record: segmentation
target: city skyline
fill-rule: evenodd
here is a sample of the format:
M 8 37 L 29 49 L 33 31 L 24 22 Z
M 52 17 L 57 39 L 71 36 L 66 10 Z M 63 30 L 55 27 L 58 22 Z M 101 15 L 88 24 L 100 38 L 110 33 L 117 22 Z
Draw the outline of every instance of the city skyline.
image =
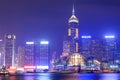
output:
M 19 2 L 13 0 L 13 2 L 5 1 L 1 1 L 1 6 L 0 11 L 1 9 L 0 18 L 1 16 L 0 23 L 0 28 L 1 26 L 0 34 L 11 33 L 15 34 L 17 37 L 17 44 L 24 44 L 24 42 L 28 40 L 41 39 L 46 39 L 50 41 L 54 48 L 58 48 L 57 49 L 62 51 L 62 46 L 62 44 L 63 38 L 66 33 L 68 26 L 68 19 L 71 15 L 73 2 L 72 0 L 70 1 L 67 0 L 63 1 L 57 1 L 53 0 L 51 1 L 45 0 L 43 1 L 35 0 L 33 3 L 32 0 L 29 0 L 29 2 L 23 0 Z M 76 15 L 80 20 L 79 27 L 80 33 L 78 34 L 83 35 L 95 35 L 93 36 L 99 35 L 101 36 L 107 33 L 114 34 L 119 34 L 119 30 L 120 22 L 119 24 L 120 19 L 120 15 L 119 7 L 120 1 L 116 0 L 112 1 L 114 0 L 106 1 L 108 0 L 100 0 L 96 1 L 92 0 L 91 1 L 87 0 L 84 1 L 80 0 L 76 0 L 75 2 L 74 0 Z M 53 46 L 54 41 L 59 41 L 54 45 Z M 99 27 L 99 31 L 97 31 L 98 27 Z M 61 45 L 61 46 L 57 47 L 57 46 L 57 45 Z M 54 50 L 58 51 L 55 49 L 54 49 Z

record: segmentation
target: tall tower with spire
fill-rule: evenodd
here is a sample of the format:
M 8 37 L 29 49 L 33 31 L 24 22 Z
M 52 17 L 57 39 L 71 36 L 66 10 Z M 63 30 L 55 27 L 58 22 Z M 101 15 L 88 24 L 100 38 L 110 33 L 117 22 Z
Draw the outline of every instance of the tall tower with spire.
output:
M 78 42 L 79 34 L 79 29 L 78 28 L 79 20 L 75 15 L 75 11 L 74 6 L 73 4 L 72 15 L 69 19 L 68 22 L 68 40 L 69 46 L 68 44 L 69 48 L 69 54 L 76 53 L 80 52 L 79 51 L 79 40 Z

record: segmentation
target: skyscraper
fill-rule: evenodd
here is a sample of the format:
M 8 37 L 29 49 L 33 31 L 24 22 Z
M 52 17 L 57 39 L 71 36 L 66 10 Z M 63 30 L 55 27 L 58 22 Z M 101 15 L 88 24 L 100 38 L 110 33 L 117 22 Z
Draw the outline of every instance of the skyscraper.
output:
M 4 58 L 4 52 L 3 41 L 4 40 L 0 39 L 0 66 L 4 65 L 3 64 Z
M 116 51 L 117 50 L 116 45 L 116 40 L 114 35 L 106 35 L 105 37 L 106 49 L 107 50 L 105 50 L 107 55 L 105 56 L 107 56 L 106 59 L 108 62 L 109 60 L 109 64 L 114 64 L 115 59 L 117 58 Z
M 105 60 L 106 54 L 105 49 L 105 45 L 102 39 L 92 39 L 91 44 L 91 54 L 89 54 L 93 57 L 95 57 L 93 58 L 101 62 Z
M 74 52 L 79 52 L 79 44 L 78 40 L 79 36 L 79 32 L 78 25 L 79 21 L 77 17 L 75 15 L 74 5 L 73 4 L 72 16 L 69 18 L 68 23 L 68 42 L 69 50 L 69 54 L 76 53 Z
M 34 42 L 26 42 L 25 47 L 24 62 L 24 66 L 34 66 L 35 65 L 34 60 L 34 53 L 35 55 L 34 50 Z
M 25 52 L 25 48 L 21 46 L 19 46 L 18 49 L 18 67 L 23 67 L 24 65 L 24 60 Z
M 82 54 L 86 59 L 91 56 L 92 46 L 91 48 L 92 44 L 92 41 L 91 36 L 82 36 L 81 39 L 82 37 L 81 42 L 81 52 Z
M 16 36 L 13 34 L 6 34 L 4 38 L 5 40 L 4 44 L 5 46 L 5 55 L 4 60 L 5 62 L 4 63 L 6 67 L 14 66 L 14 60 L 15 56 L 14 58 L 15 52 L 15 48 Z
M 36 41 L 32 42 L 26 42 L 25 48 L 24 61 L 24 66 L 37 66 L 37 68 L 41 68 L 44 69 L 42 68 L 48 69 L 50 64 L 50 61 L 49 56 L 50 58 L 49 53 L 49 42 L 47 41 Z
M 36 52 L 35 56 L 36 60 L 35 59 L 36 65 L 36 66 L 41 67 L 42 68 L 43 67 L 47 67 L 45 68 L 49 69 L 50 63 L 50 58 L 49 60 L 50 56 L 50 55 L 49 51 L 50 53 L 49 48 L 49 42 L 47 41 L 40 41 L 38 45 L 40 47 L 36 47 L 36 51 L 35 49 Z

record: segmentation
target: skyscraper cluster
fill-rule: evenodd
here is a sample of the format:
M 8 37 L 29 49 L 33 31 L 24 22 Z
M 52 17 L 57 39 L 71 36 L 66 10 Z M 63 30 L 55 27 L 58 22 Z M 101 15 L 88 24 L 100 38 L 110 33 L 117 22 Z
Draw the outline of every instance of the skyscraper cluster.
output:
M 120 56 L 119 42 L 114 35 L 105 35 L 104 38 L 99 39 L 95 38 L 94 38 L 90 35 L 82 35 L 80 36 L 81 33 L 79 33 L 79 19 L 76 17 L 75 12 L 74 5 L 72 11 L 72 15 L 68 20 L 68 26 L 66 38 L 63 42 L 63 50 L 61 58 L 62 58 L 61 63 L 62 61 L 65 65 L 76 66 L 84 66 L 85 62 L 89 61 L 90 60 L 95 60 L 101 63 L 102 67 L 111 67 L 111 65 L 116 65 L 120 67 Z M 16 46 L 16 35 L 12 34 L 5 34 L 4 39 L 0 39 L 0 66 L 4 65 L 5 66 L 8 68 L 12 66 L 15 66 L 29 68 L 36 66 L 38 68 L 44 68 L 49 69 L 50 65 L 50 48 L 49 41 L 31 41 L 24 43 L 24 46 L 18 46 L 18 49 Z M 51 61 L 55 62 L 54 60 Z M 53 65 L 54 67 L 54 62 Z
M 101 63 L 103 67 L 107 67 L 108 65 L 117 64 L 116 61 L 120 61 L 119 58 L 120 56 L 119 55 L 120 53 L 118 49 L 117 44 L 118 44 L 116 39 L 115 36 L 111 35 L 105 35 L 107 36 L 103 36 L 105 37 L 100 39 L 95 39 L 90 36 L 82 36 L 80 40 L 81 42 L 81 49 L 80 47 L 81 51 L 80 49 L 82 55 L 87 59 L 91 58 L 91 57 L 101 62 Z M 104 65 L 106 64 L 107 66 Z
M 50 54 L 49 41 L 35 41 L 27 42 L 22 46 L 18 46 L 17 48 L 16 43 L 16 35 L 12 34 L 5 34 L 4 37 L 3 41 L 1 38 L 0 43 L 0 65 L 1 67 L 4 66 L 7 68 L 13 67 L 17 67 L 34 66 L 41 68 L 46 67 L 44 68 L 49 69 L 50 65 L 50 58 L 49 60 L 50 56 L 49 56 Z
M 89 35 L 82 35 L 80 36 L 78 35 L 82 33 L 79 33 L 79 20 L 75 15 L 75 10 L 73 5 L 72 16 L 69 18 L 68 23 L 68 32 L 67 37 L 63 42 L 63 50 L 62 57 L 65 58 L 65 57 L 69 58 L 69 62 L 66 64 L 70 65 L 71 62 L 74 62 L 73 66 L 75 66 L 77 64 L 84 63 L 85 61 L 94 60 L 98 62 L 100 62 L 102 67 L 107 68 L 111 66 L 112 65 L 116 65 L 118 66 L 120 61 L 119 56 L 120 58 L 119 54 L 120 54 L 118 47 L 119 48 L 118 44 L 119 44 L 115 36 L 116 35 L 105 35 L 103 39 L 102 36 L 100 40 L 100 38 L 93 38 L 93 36 Z M 86 65 L 87 64 L 83 65 L 86 66 Z M 68 60 L 67 58 L 66 61 Z M 81 61 L 83 62 L 78 62 Z M 79 56 L 81 57 L 78 57 Z M 83 59 L 85 60 L 82 60 Z
M 39 41 L 37 42 L 26 42 L 25 49 L 24 57 L 24 61 L 22 62 L 24 62 L 24 66 L 48 66 L 49 68 L 49 62 L 50 64 L 49 60 L 50 62 L 49 57 L 50 53 L 49 48 L 49 42 L 47 41 Z

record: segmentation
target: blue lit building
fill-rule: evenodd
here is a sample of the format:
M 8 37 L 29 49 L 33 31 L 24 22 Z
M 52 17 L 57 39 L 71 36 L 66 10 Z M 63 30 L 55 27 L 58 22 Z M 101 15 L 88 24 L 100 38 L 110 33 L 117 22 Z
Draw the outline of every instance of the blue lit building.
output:
M 91 44 L 92 42 L 91 47 L 92 51 L 91 49 L 91 55 L 97 60 L 101 62 L 103 61 L 101 60 L 105 60 L 106 54 L 105 49 L 105 45 L 102 39 L 92 39 L 92 40 Z
M 4 59 L 4 64 L 6 67 L 15 66 L 15 48 L 16 36 L 13 34 L 6 34 L 4 38 L 4 46 L 5 50 Z
M 49 69 L 50 63 L 50 55 L 49 46 L 49 42 L 47 41 L 42 41 L 36 44 L 35 45 L 35 64 L 38 68 L 42 68 L 41 69 L 45 67 L 47 69 Z
M 4 52 L 3 41 L 4 40 L 0 39 L 0 66 L 3 66 L 4 62 L 3 64 L 4 60 Z
M 117 52 L 116 54 L 117 49 L 116 44 L 116 40 L 114 35 L 107 35 L 105 36 L 106 50 L 106 60 L 107 60 L 109 65 L 112 64 L 114 64 L 114 62 L 117 57 Z
M 34 66 L 35 65 L 34 60 L 34 53 L 35 55 L 34 50 L 34 42 L 26 42 L 25 47 L 24 62 L 24 66 Z
M 81 52 L 82 54 L 86 59 L 90 57 L 91 56 L 92 48 L 92 41 L 91 36 L 82 36 L 81 39 L 82 37 L 81 42 Z
M 18 67 L 23 67 L 24 66 L 24 62 L 25 52 L 25 47 L 21 46 L 19 46 L 18 49 Z
M 49 44 L 49 42 L 47 41 L 39 41 L 41 42 L 37 41 L 33 41 L 35 42 L 26 42 L 25 48 L 25 52 L 24 56 L 25 54 L 24 59 L 24 66 L 35 66 L 40 69 L 49 69 L 50 61 L 49 56 L 50 58 Z
M 76 53 L 74 52 L 79 52 L 79 39 L 78 41 L 79 35 L 79 31 L 78 27 L 79 21 L 77 17 L 75 16 L 75 12 L 74 7 L 73 5 L 72 16 L 69 18 L 68 23 L 68 41 L 69 45 L 68 43 L 69 49 L 69 54 Z

